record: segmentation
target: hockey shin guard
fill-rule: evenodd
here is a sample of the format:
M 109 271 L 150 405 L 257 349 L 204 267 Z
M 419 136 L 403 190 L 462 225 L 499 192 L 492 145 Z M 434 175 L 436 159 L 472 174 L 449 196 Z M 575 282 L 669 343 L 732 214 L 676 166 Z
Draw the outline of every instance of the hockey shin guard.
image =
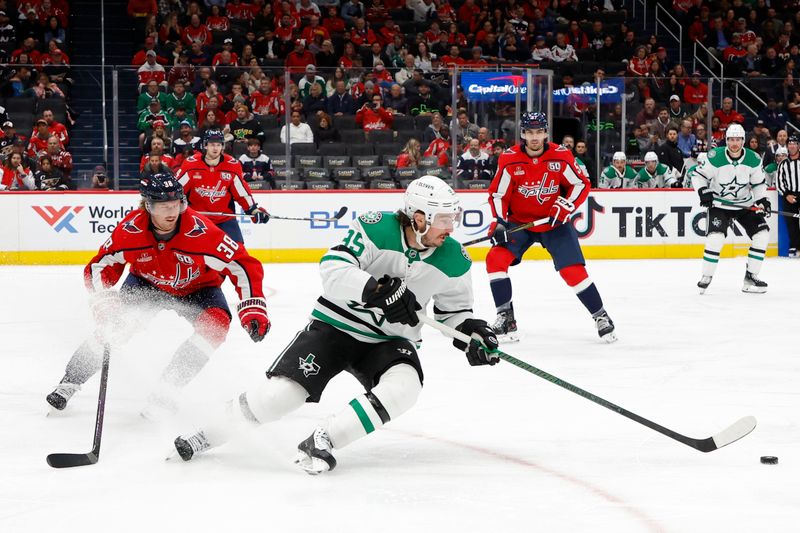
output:
M 92 337 L 83 342 L 75 351 L 68 363 L 62 381 L 79 385 L 83 384 L 96 373 L 100 370 L 102 359 L 102 346 Z
M 747 270 L 755 276 L 758 275 L 763 264 L 769 239 L 769 232 L 765 230 L 759 232 L 752 237 L 752 242 L 748 252 L 747 266 Z
M 334 448 L 341 448 L 372 432 L 408 410 L 415 403 L 422 388 L 418 372 L 411 365 L 401 363 L 392 367 L 382 375 L 378 384 L 370 391 L 353 399 L 346 408 L 328 419 L 326 428 Z
M 488 254 L 486 260 L 486 266 L 488 275 L 490 282 L 490 286 L 495 304 L 498 313 L 510 309 L 512 305 L 512 287 L 510 279 L 508 276 L 508 269 L 515 258 L 510 251 L 502 247 L 493 247 Z
M 714 232 L 707 235 L 703 258 L 702 275 L 711 277 L 714 275 L 719 259 L 721 250 L 723 246 L 725 238 L 725 234 Z
M 559 273 L 564 280 L 574 291 L 578 298 L 593 317 L 595 315 L 603 309 L 603 304 L 602 299 L 595 285 L 589 277 L 584 265 L 577 264 L 562 268 Z
M 162 380 L 168 384 L 180 388 L 189 383 L 202 369 L 206 365 L 214 351 L 224 342 L 230 325 L 230 318 L 226 312 L 218 308 L 211 308 L 202 312 L 195 321 L 194 326 L 195 330 L 192 336 L 188 339 L 178 348 L 171 361 L 162 374 Z

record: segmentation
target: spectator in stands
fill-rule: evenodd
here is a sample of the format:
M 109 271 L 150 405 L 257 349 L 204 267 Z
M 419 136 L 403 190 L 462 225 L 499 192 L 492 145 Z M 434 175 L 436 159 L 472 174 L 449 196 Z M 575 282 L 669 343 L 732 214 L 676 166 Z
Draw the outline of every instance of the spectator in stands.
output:
M 445 128 L 442 115 L 438 112 L 432 114 L 431 122 L 425 129 L 422 134 L 422 138 L 423 142 L 430 143 L 436 139 L 440 138 L 441 136 L 442 129 Z
M 396 164 L 396 168 L 417 167 L 422 157 L 420 142 L 414 138 L 410 138 L 407 142 L 398 156 Z
M 56 120 L 53 111 L 50 109 L 44 109 L 42 112 L 42 118 L 47 123 L 49 131 L 52 135 L 56 135 L 63 146 L 67 146 L 70 140 L 68 131 L 64 125 Z
M 669 99 L 668 115 L 670 120 L 678 124 L 685 118 L 689 117 L 689 112 L 683 108 L 680 97 L 674 93 Z
M 164 67 L 156 62 L 156 53 L 151 50 L 146 53 L 146 59 L 144 64 L 137 69 L 138 85 L 138 89 L 140 93 L 150 80 L 152 80 L 157 82 L 160 88 L 166 90 L 167 87 L 166 74 Z
M 338 130 L 332 123 L 331 117 L 326 113 L 320 113 L 318 117 L 318 122 L 317 126 L 314 130 L 314 137 L 319 144 L 327 143 L 340 142 L 341 140 Z
M 417 95 L 409 99 L 410 114 L 416 116 L 427 116 L 437 112 L 441 113 L 445 112 L 445 107 L 432 92 L 430 84 L 425 81 L 416 84 L 417 91 Z
M 0 158 L 6 157 L 12 150 L 14 144 L 19 140 L 27 145 L 24 137 L 20 137 L 15 130 L 13 122 L 6 120 L 2 125 L 3 134 L 0 138 Z
M 650 64 L 652 60 L 647 54 L 647 50 L 643 45 L 636 48 L 635 56 L 631 57 L 628 62 L 627 75 L 634 77 L 646 77 L 650 69 Z
M 670 120 L 668 110 L 665 108 L 659 108 L 658 115 L 656 121 L 651 126 L 651 131 L 659 138 L 659 144 L 661 144 L 666 138 L 667 129 L 671 126 L 676 126 L 675 123 Z
M 23 96 L 25 92 L 29 87 L 31 78 L 31 69 L 26 66 L 17 66 L 12 72 L 12 74 L 8 81 L 8 86 L 10 89 L 10 94 L 6 95 L 12 97 Z
M 150 154 L 143 156 L 140 168 L 140 177 L 143 178 L 151 176 L 155 174 L 166 172 L 171 172 L 171 168 L 163 160 L 163 156 L 157 153 L 151 152 Z
M 261 144 L 255 139 L 249 139 L 247 146 L 247 151 L 239 157 L 239 161 L 242 166 L 243 178 L 250 184 L 251 188 L 268 189 L 275 189 L 274 172 L 270 158 L 261 152 Z
M 744 117 L 733 108 L 733 100 L 729 97 L 725 97 L 723 100 L 721 109 L 717 109 L 714 113 L 714 117 L 718 118 L 720 122 L 720 127 L 724 129 L 730 124 L 734 122 L 740 124 L 744 124 Z
M 677 139 L 677 145 L 683 157 L 686 158 L 692 157 L 692 152 L 695 148 L 697 137 L 692 131 L 692 123 L 691 119 L 686 118 L 680 121 L 680 130 Z
M 355 104 L 352 97 L 346 88 L 346 84 L 344 80 L 337 80 L 335 87 L 335 93 L 327 99 L 327 111 L 331 116 L 351 115 L 355 113 Z
M 259 121 L 255 118 L 246 104 L 242 103 L 237 103 L 234 108 L 237 116 L 229 125 L 231 135 L 233 135 L 233 144 L 240 143 L 244 144 L 250 139 L 255 139 L 262 143 L 265 135 Z
M 48 139 L 47 146 L 47 150 L 46 154 L 51 158 L 54 167 L 59 169 L 63 173 L 66 178 L 69 178 L 73 167 L 72 155 L 62 147 L 57 136 L 51 135 Z
M 195 116 L 196 102 L 194 95 L 186 90 L 186 86 L 183 80 L 177 80 L 173 86 L 173 91 L 166 96 L 163 107 L 169 113 L 174 114 L 176 109 L 180 106 L 186 110 L 187 114 L 193 117 Z
M 189 52 L 186 50 L 181 50 L 178 54 L 174 65 L 169 72 L 167 76 L 168 86 L 173 87 L 178 81 L 182 81 L 185 85 L 187 89 L 194 83 L 196 76 L 195 68 L 191 63 L 189 57 Z
M 752 134 L 749 134 L 746 140 L 745 147 L 748 148 L 756 153 L 760 156 L 763 156 L 763 152 L 760 148 L 758 137 Z
M 696 137 L 695 146 L 693 147 L 691 157 L 697 160 L 697 156 L 701 153 L 707 153 L 709 148 L 708 140 L 706 132 L 706 126 L 701 124 L 695 127 L 694 132 Z
M 22 158 L 19 153 L 12 152 L 4 159 L 2 167 L 0 167 L 0 190 L 35 190 L 36 187 L 33 175 L 29 168 L 24 166 Z
M 191 15 L 189 24 L 182 30 L 182 41 L 185 46 L 191 46 L 194 42 L 204 48 L 212 44 L 213 40 L 213 37 L 211 32 L 206 25 L 202 23 L 200 15 L 196 14 Z
M 682 174 L 684 166 L 684 157 L 677 144 L 678 136 L 678 128 L 674 125 L 670 125 L 666 133 L 665 141 L 654 150 L 658 157 L 659 162 L 674 170 L 673 174 L 678 176 Z
M 198 124 L 199 128 L 199 133 L 202 138 L 207 130 L 221 130 L 226 136 L 226 142 L 228 139 L 229 131 L 225 117 L 225 114 L 220 110 L 213 107 L 210 107 L 205 110 Z
M 469 122 L 469 118 L 467 112 L 461 109 L 457 114 L 457 119 L 455 127 L 455 138 L 456 144 L 460 147 L 464 147 L 470 139 L 477 138 L 479 131 L 479 127 L 476 125 Z
M 639 125 L 644 124 L 652 125 L 658 119 L 658 113 L 656 110 L 655 100 L 651 98 L 646 98 L 642 110 L 636 115 L 634 123 Z
M 553 54 L 551 48 L 547 46 L 545 37 L 542 35 L 538 35 L 535 39 L 535 45 L 532 51 L 532 60 L 537 62 L 552 61 L 553 59 Z
M 306 44 L 302 39 L 297 39 L 293 50 L 286 56 L 285 65 L 288 68 L 293 72 L 301 72 L 308 66 L 314 66 L 316 61 L 314 55 L 306 49 Z
M 368 137 L 370 131 L 381 130 L 390 130 L 394 119 L 393 114 L 383 107 L 382 96 L 378 93 L 373 93 L 370 100 L 361 107 L 356 114 L 356 123 L 362 126 Z
M 515 34 L 511 33 L 507 33 L 504 41 L 501 42 L 500 52 L 501 58 L 507 61 L 518 63 L 527 61 L 531 56 L 531 51 L 524 42 L 517 38 Z M 556 45 L 552 48 L 553 60 L 554 62 L 577 61 L 574 48 L 564 40 L 564 34 L 559 34 L 561 37 L 560 45 L 557 37 Z
M 486 164 L 486 168 L 491 180 L 495 176 L 497 169 L 500 155 L 506 150 L 506 146 L 503 140 L 498 140 L 491 145 L 491 149 L 489 153 L 489 157 Z
M 314 64 L 310 64 L 305 67 L 305 75 L 298 81 L 298 86 L 300 98 L 305 99 L 311 92 L 311 88 L 313 85 L 317 85 L 322 89 L 322 93 L 325 94 L 326 85 L 325 79 L 321 76 L 317 75 L 317 70 Z
M 59 169 L 53 167 L 52 161 L 50 157 L 45 155 L 39 161 L 37 170 L 33 175 L 36 190 L 49 191 L 58 191 L 69 190 L 70 184 Z
M 758 140 L 759 146 L 758 150 L 759 154 L 765 154 L 769 143 L 771 140 L 771 136 L 769 130 L 765 126 L 763 119 L 757 119 L 752 131 L 752 135 Z
M 40 73 L 37 78 L 37 83 L 23 93 L 24 95 L 33 97 L 37 99 L 43 99 L 59 97 L 65 99 L 66 95 L 58 85 L 50 80 L 50 77 L 44 73 Z
M 168 64 L 168 60 L 164 57 L 158 56 L 158 52 L 156 49 L 156 40 L 152 37 L 147 37 L 144 41 L 144 48 L 136 52 L 131 61 L 131 65 L 140 66 L 146 62 L 147 54 L 152 51 L 156 56 L 156 61 L 160 64 L 164 65 Z
M 706 102 L 708 98 L 708 88 L 707 84 L 703 83 L 700 78 L 701 75 L 699 71 L 692 72 L 691 81 L 685 86 L 683 100 L 690 105 L 698 105 Z
M 424 157 L 437 157 L 439 166 L 444 167 L 449 164 L 451 147 L 450 140 L 450 130 L 446 127 L 442 127 L 439 133 L 439 137 L 430 142 L 427 148 L 423 154 Z
M 182 28 L 178 22 L 178 11 L 170 11 L 164 18 L 158 34 L 160 43 L 167 51 L 172 52 L 181 41 Z
M 149 107 L 150 102 L 154 99 L 158 99 L 161 105 L 161 109 L 168 110 L 168 98 L 167 94 L 160 91 L 159 85 L 156 80 L 150 80 L 145 86 L 145 90 L 138 95 L 137 102 L 137 112 L 140 113 Z
M 389 92 L 386 96 L 385 101 L 385 105 L 388 111 L 397 115 L 406 115 L 409 111 L 409 103 L 407 98 L 403 94 L 401 85 L 395 83 L 391 85 Z
M 290 117 L 291 121 L 289 125 L 289 144 L 300 143 L 314 143 L 314 138 L 313 133 L 309 125 L 303 122 L 301 112 L 297 110 L 293 110 Z M 286 143 L 286 124 L 281 128 L 280 137 L 282 143 Z
M 9 17 L 5 11 L 0 11 L 0 50 L 2 53 L 4 58 L 8 58 L 12 52 L 17 41 L 15 27 L 9 23 Z
M 179 135 L 173 142 L 173 148 L 172 152 L 176 156 L 184 153 L 188 150 L 193 152 L 202 150 L 202 142 L 201 138 L 195 135 L 193 125 L 190 121 L 185 120 L 179 123 Z
M 209 106 L 209 101 L 214 100 L 216 101 L 216 110 L 222 107 L 224 103 L 224 98 L 219 92 L 218 84 L 210 79 L 205 81 L 205 90 L 197 95 L 196 102 L 196 109 L 198 118 L 200 119 L 203 113 Z
M 581 168 L 586 170 L 586 174 L 594 188 L 597 184 L 595 162 L 588 150 L 587 142 L 583 140 L 577 140 L 575 144 L 575 150 L 574 150 L 576 161 L 580 161 L 579 166 L 582 162 L 583 166 Z
M 221 9 L 221 6 L 216 4 L 210 4 L 210 10 L 205 22 L 206 26 L 210 31 L 214 32 L 227 33 L 230 29 L 230 21 L 227 16 L 225 16 Z
M 418 23 L 426 22 L 436 17 L 436 6 L 432 0 L 406 0 L 406 7 L 411 10 L 414 12 L 413 20 Z M 474 2 L 474 0 L 466 0 L 465 4 L 462 7 Z
M 158 120 L 162 121 L 166 124 L 170 122 L 170 118 L 168 114 L 161 109 L 161 104 L 158 98 L 153 98 L 148 106 L 149 107 L 138 114 L 137 127 L 140 132 L 140 142 L 143 143 L 145 136 L 149 134 L 153 127 L 153 123 Z
M 779 130 L 785 129 L 788 118 L 788 114 L 777 106 L 776 98 L 770 96 L 767 100 L 767 107 L 759 111 L 758 118 L 764 121 L 764 125 L 769 130 L 772 135 L 776 135 Z
M 413 78 L 415 67 L 415 56 L 409 53 L 407 53 L 403 58 L 403 67 L 398 70 L 395 74 L 395 78 L 396 82 L 402 86 L 407 82 Z
M 457 176 L 461 181 L 482 180 L 489 180 L 493 177 L 490 173 L 488 166 L 489 161 L 489 157 L 487 153 L 480 150 L 480 144 L 477 138 L 472 138 L 468 144 L 468 148 L 463 154 L 459 156 L 457 167 Z
M 189 45 L 188 56 L 188 60 L 189 64 L 195 67 L 199 67 L 211 64 L 211 58 L 205 50 L 200 42 L 194 42 Z
M 162 164 L 169 169 L 175 168 L 175 163 L 174 158 L 167 153 L 167 148 L 163 137 L 154 137 L 150 141 L 150 148 L 149 152 L 140 158 L 140 172 L 142 172 L 149 163 L 153 163 L 153 157 L 158 156 L 158 162 Z M 152 172 L 157 172 L 157 167 L 151 166 Z
M 635 127 L 634 133 L 636 142 L 637 144 L 636 155 L 640 155 L 653 150 L 657 144 L 657 137 L 651 134 L 650 129 L 647 123 L 642 123 Z
M 303 99 L 303 112 L 306 116 L 310 116 L 325 112 L 327 108 L 327 99 L 325 95 L 323 87 L 318 83 L 309 84 L 310 90 L 310 94 Z
M 39 158 L 47 152 L 48 140 L 51 135 L 47 122 L 43 119 L 38 119 L 35 124 L 35 129 L 30 138 L 27 150 L 27 155 L 34 160 Z

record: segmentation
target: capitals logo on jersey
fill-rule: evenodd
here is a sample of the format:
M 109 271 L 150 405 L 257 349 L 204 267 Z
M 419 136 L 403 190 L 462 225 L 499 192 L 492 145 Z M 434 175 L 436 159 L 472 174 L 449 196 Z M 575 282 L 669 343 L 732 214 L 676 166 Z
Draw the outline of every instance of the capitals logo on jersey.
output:
M 558 195 L 560 190 L 558 185 L 553 181 L 549 185 L 545 185 L 548 175 L 546 171 L 541 180 L 536 182 L 532 185 L 528 182 L 521 184 L 517 187 L 518 192 L 526 198 L 534 197 L 542 206 L 552 195 Z
M 191 216 L 194 221 L 194 227 L 184 235 L 188 237 L 198 237 L 206 233 L 207 229 L 206 224 L 202 220 L 195 216 Z
M 138 214 L 131 219 L 123 223 L 123 229 L 128 232 L 134 234 L 141 233 L 143 230 L 136 225 L 136 221 L 140 215 Z
M 146 272 L 141 272 L 140 275 L 156 286 L 168 286 L 174 289 L 180 289 L 189 285 L 194 280 L 200 276 L 200 269 L 190 267 L 184 268 L 180 262 L 176 263 L 175 274 L 173 277 L 159 276 Z

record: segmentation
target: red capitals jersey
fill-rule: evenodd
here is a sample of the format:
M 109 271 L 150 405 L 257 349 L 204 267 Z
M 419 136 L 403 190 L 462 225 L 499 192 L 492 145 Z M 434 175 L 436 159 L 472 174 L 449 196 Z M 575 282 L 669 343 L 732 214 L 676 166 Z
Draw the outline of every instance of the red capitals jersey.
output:
M 240 298 L 263 297 L 262 283 L 263 269 L 260 262 L 249 255 L 243 245 L 234 241 L 205 217 L 189 208 L 180 216 L 177 234 L 167 241 L 158 241 L 149 227 L 150 221 L 148 213 L 144 210 L 134 210 L 123 219 L 84 270 L 85 284 L 90 292 L 100 291 L 114 286 L 122 275 L 126 264 L 130 264 L 130 273 L 146 280 L 159 289 L 174 296 L 184 296 L 206 287 L 219 287 L 226 276 L 232 281 Z
M 522 224 L 548 217 L 550 209 L 557 198 L 561 196 L 573 203 L 577 208 L 587 199 L 590 189 L 590 183 L 576 164 L 573 154 L 565 147 L 552 143 L 546 143 L 545 151 L 538 157 L 530 157 L 520 144 L 505 150 L 499 157 L 497 172 L 489 189 L 489 203 L 494 217 Z M 541 232 L 553 229 L 550 224 L 531 227 L 530 231 Z
M 209 166 L 205 161 L 202 152 L 185 159 L 176 176 L 183 187 L 191 207 L 197 211 L 234 213 L 234 201 L 238 202 L 244 211 L 248 211 L 256 204 L 249 187 L 242 177 L 242 170 L 241 165 L 235 158 L 223 153 L 219 163 L 214 166 Z M 207 216 L 216 224 L 229 220 L 231 217 L 215 216 Z

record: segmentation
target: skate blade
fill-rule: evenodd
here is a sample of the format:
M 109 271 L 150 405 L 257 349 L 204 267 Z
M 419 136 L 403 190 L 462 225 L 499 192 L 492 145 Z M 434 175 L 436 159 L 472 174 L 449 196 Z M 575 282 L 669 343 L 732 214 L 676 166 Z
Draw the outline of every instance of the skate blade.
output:
M 497 334 L 496 337 L 499 344 L 507 344 L 519 342 L 520 338 L 519 332 L 512 332 L 504 334 Z
M 618 339 L 617 335 L 613 332 L 610 332 L 600 337 L 602 340 L 609 344 L 616 342 Z
M 317 475 L 329 471 L 329 467 L 328 463 L 321 459 L 312 457 L 300 451 L 294 458 L 294 463 L 304 470 L 308 475 Z
M 749 286 L 745 286 L 742 288 L 742 292 L 747 293 L 762 294 L 767 292 L 767 288 L 761 287 Z

